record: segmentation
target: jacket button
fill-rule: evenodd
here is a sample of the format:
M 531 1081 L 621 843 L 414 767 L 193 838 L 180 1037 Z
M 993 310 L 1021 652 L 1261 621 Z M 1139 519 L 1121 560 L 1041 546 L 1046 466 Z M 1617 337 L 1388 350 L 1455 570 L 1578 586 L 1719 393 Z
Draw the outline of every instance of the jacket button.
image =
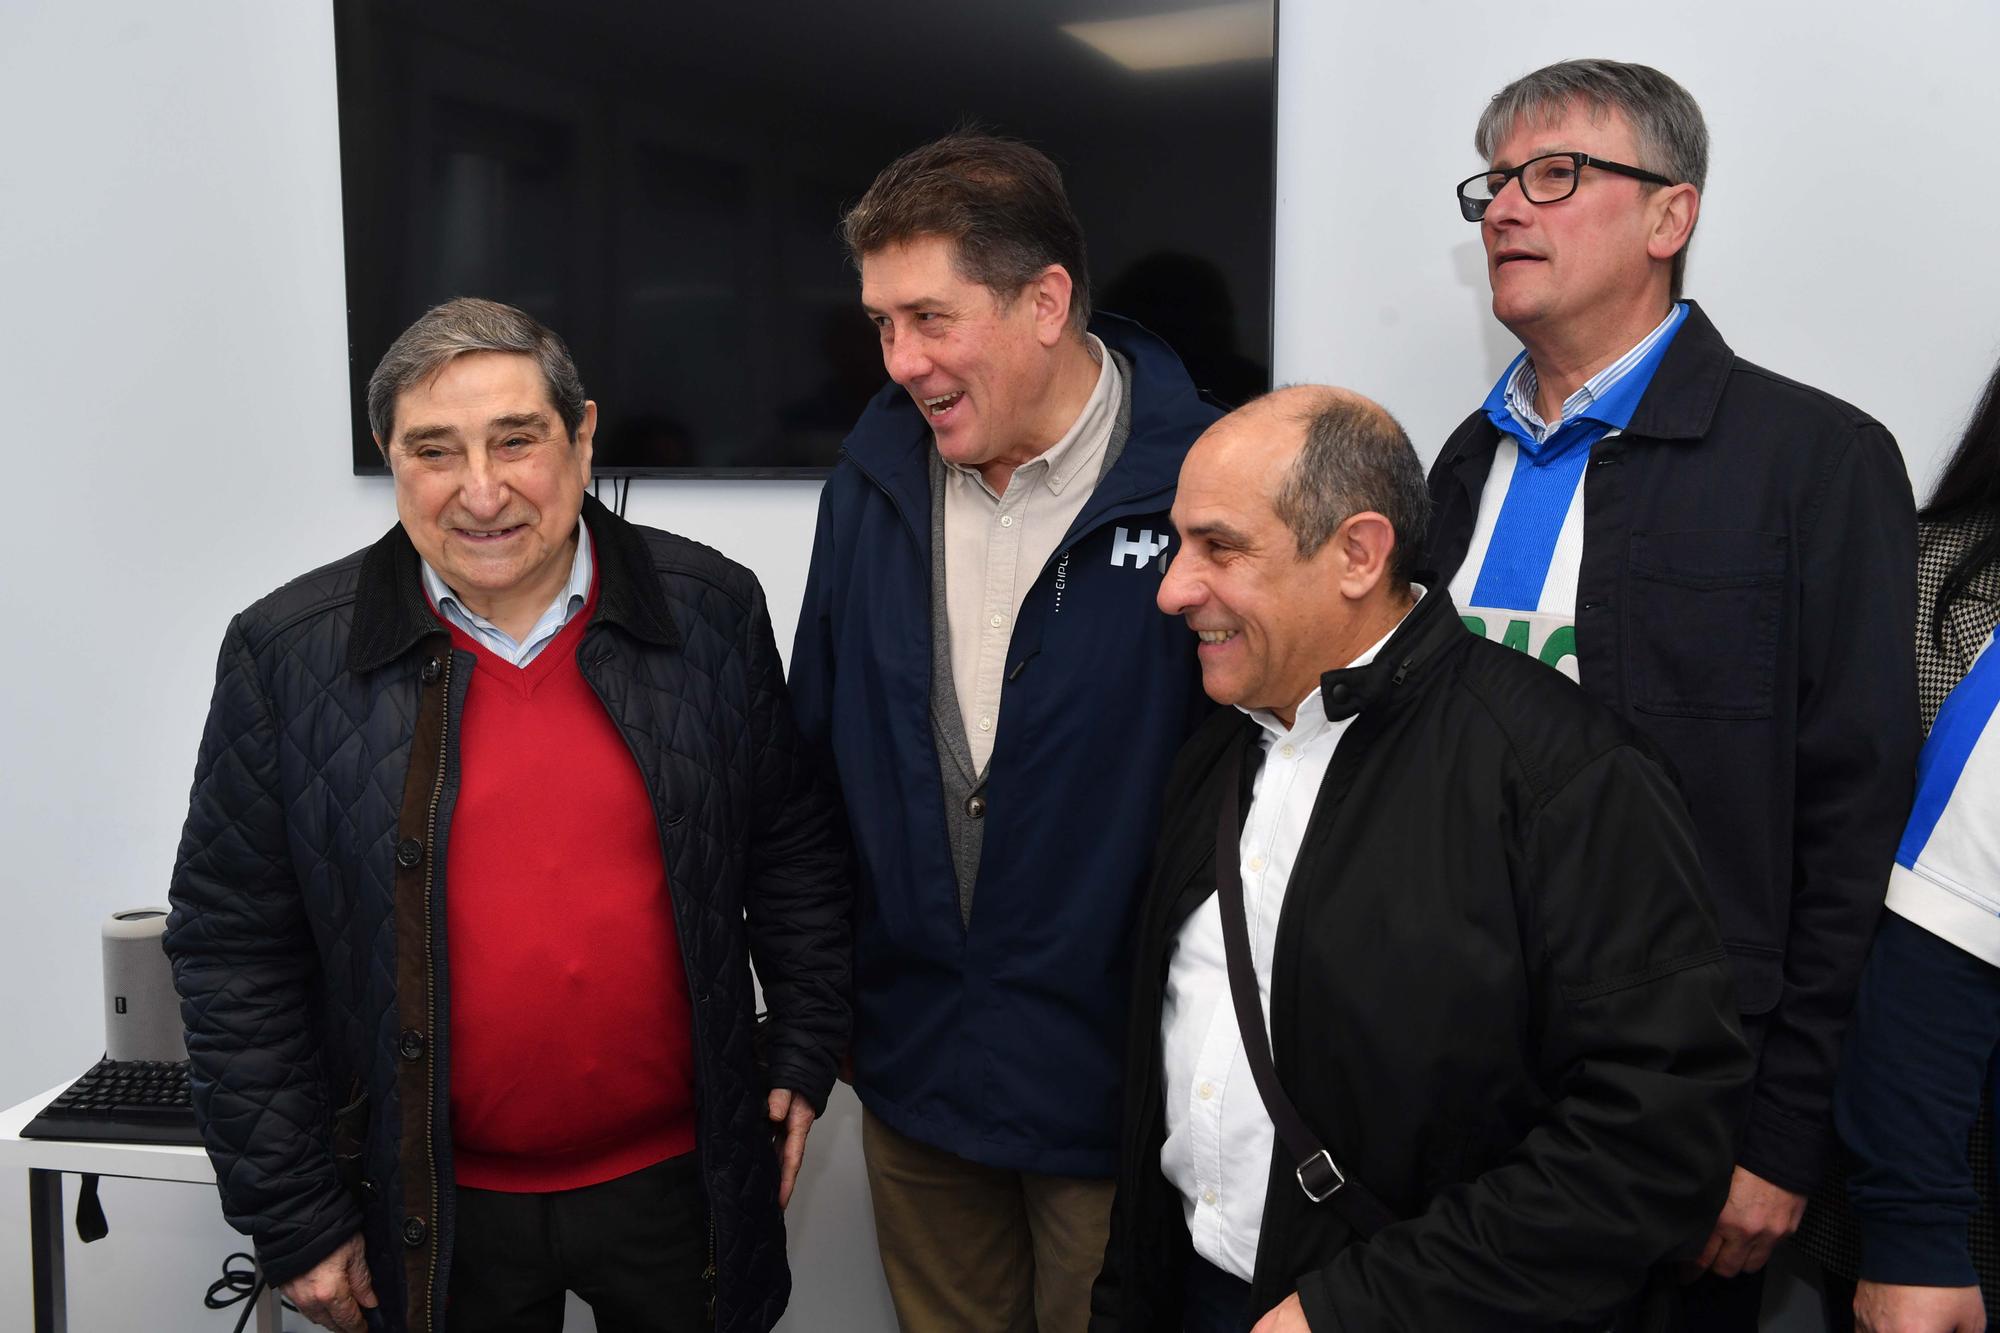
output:
M 427 1225 L 422 1217 L 410 1216 L 405 1219 L 402 1228 L 402 1235 L 406 1245 L 413 1248 L 423 1245 L 427 1236 Z
M 976 794 L 969 797 L 965 804 L 965 812 L 970 818 L 977 819 L 982 818 L 987 808 L 986 797 Z
M 425 1041 L 422 1033 L 414 1029 L 406 1029 L 401 1034 L 398 1048 L 402 1059 L 406 1061 L 415 1061 L 421 1058 L 425 1049 Z
M 365 1203 L 371 1206 L 379 1201 L 380 1191 L 376 1184 L 371 1180 L 364 1180 L 361 1185 L 361 1190 Z
M 436 657 L 431 657 L 424 665 L 421 671 L 421 679 L 424 684 L 429 685 L 437 683 L 443 673 L 442 661 Z
M 396 850 L 396 860 L 402 867 L 413 867 L 419 864 L 423 855 L 423 846 L 419 840 L 411 838 L 401 841 Z

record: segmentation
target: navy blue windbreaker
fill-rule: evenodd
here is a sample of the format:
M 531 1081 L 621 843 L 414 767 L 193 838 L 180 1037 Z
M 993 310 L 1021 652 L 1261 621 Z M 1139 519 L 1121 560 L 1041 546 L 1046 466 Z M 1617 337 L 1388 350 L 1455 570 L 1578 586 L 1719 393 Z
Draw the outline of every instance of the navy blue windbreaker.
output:
M 969 928 L 962 924 L 931 716 L 932 646 L 930 431 L 901 387 L 887 385 L 864 411 L 822 493 L 811 569 L 791 664 L 791 691 L 801 733 L 837 777 L 853 834 L 856 874 L 854 1083 L 864 1104 L 897 1132 L 984 1165 L 1049 1174 L 1109 1177 L 1116 1169 L 1131 934 L 1158 823 L 1160 795 L 1177 749 L 1210 706 L 1202 693 L 1192 633 L 1154 604 L 1174 542 L 1169 516 L 1180 464 L 1193 439 L 1221 413 L 1201 397 L 1170 347 L 1136 324 L 1100 314 L 1090 328 L 1132 364 L 1130 437 L 1026 597 L 1011 635 Z

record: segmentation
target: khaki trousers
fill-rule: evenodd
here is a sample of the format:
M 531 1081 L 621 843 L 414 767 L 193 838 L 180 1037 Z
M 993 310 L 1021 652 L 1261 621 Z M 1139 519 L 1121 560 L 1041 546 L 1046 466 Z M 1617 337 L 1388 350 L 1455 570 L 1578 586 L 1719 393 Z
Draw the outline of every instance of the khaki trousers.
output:
M 1089 1320 L 1089 1296 L 1107 1245 L 1114 1181 L 1029 1174 L 979 1165 L 900 1135 L 864 1109 L 863 1144 L 879 1249 L 887 1282 L 903 1333 L 1085 1333 Z

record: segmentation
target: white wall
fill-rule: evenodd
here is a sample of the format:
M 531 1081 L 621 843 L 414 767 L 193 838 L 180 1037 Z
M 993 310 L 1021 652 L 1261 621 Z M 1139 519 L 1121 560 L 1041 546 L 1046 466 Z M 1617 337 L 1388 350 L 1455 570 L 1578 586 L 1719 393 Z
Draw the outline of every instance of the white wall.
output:
M 11 928 L 0 939 L 0 1104 L 67 1080 L 101 1049 L 96 926 L 112 909 L 163 898 L 221 627 L 231 612 L 292 574 L 367 542 L 392 521 L 388 484 L 347 475 L 345 332 L 330 14 L 321 2 L 6 0 L 0 22 L 0 396 L 16 425 L 2 465 L 15 480 L 0 525 L 0 619 L 13 650 L 0 660 L 0 894 Z M 1476 168 L 1468 132 L 1483 98 L 1516 72 L 1567 54 L 1646 59 L 1681 77 L 1707 108 L 1717 148 L 1689 285 L 1740 351 L 1782 372 L 1833 388 L 1885 420 L 1925 480 L 2000 346 L 2000 270 L 1987 249 L 2000 183 L 1987 168 L 2000 98 L 1982 65 L 2000 45 L 2000 9 L 1983 0 L 1891 10 L 1856 0 L 1810 5 L 1696 0 L 1668 10 L 1551 0 L 1495 11 L 1467 0 L 1402 6 L 1286 0 L 1282 13 L 1277 330 L 1278 375 L 1345 383 L 1383 398 L 1430 453 L 1515 350 L 1488 318 L 1475 229 L 1458 220 L 1449 186 Z M 106 1182 L 112 1237 L 71 1251 L 72 1327 L 91 1330 L 231 1328 L 198 1301 L 235 1239 L 201 1189 Z M 792 1221 L 800 1283 L 790 1327 L 857 1333 L 887 1328 L 849 1098 L 815 1134 L 808 1178 Z M 787 645 L 811 539 L 812 484 L 637 483 L 629 513 L 713 543 L 758 569 Z M 28 1283 L 22 1180 L 0 1174 L 0 1326 L 24 1326 Z
M 1491 318 L 1478 228 L 1461 220 L 1451 187 L 1485 165 L 1471 149 L 1471 130 L 1487 98 L 1514 77 L 1558 58 L 1599 56 L 1654 64 L 1682 82 L 1703 106 L 1712 136 L 1711 168 L 1686 286 L 1738 353 L 1787 376 L 1824 387 L 1873 413 L 1899 438 L 1921 492 L 2000 353 L 2000 270 L 1991 248 L 2000 183 L 1992 169 L 2000 97 L 1990 61 L 2000 46 L 2000 7 L 1989 0 L 1923 0 L 1897 7 L 1861 0 L 1688 0 L 1672 6 L 1603 4 L 1602 0 L 1524 0 L 1501 6 L 1458 0 L 1382 4 L 1289 0 L 1281 6 L 1276 338 L 1278 377 L 1343 383 L 1379 398 L 1398 415 L 1428 460 L 1520 349 Z
M 0 1106 L 75 1077 L 103 1048 L 98 923 L 117 908 L 164 900 L 221 633 L 231 613 L 289 577 L 371 541 L 394 521 L 389 482 L 350 476 L 342 241 L 330 7 L 312 0 L 65 3 L 61 0 L 5 0 L 0 30 L 0 396 L 16 425 L 0 466 L 14 480 L 0 532 L 0 622 L 15 650 L 0 658 L 0 893 L 9 927 L 0 940 Z M 111 1237 L 90 1247 L 69 1243 L 72 1329 L 231 1329 L 235 1315 L 204 1312 L 200 1295 L 241 1240 L 222 1223 L 212 1193 L 186 1186 L 105 1181 Z M 791 1325 L 871 1331 L 889 1321 L 873 1252 L 852 1099 L 844 1090 L 813 1142 L 802 1200 L 792 1214 L 803 1312 Z M 818 486 L 808 483 L 634 485 L 628 514 L 684 532 L 748 560 L 765 580 L 780 642 L 788 648 L 810 545 Z M 25 1327 L 29 1301 L 24 1176 L 0 1172 L 0 1328 Z

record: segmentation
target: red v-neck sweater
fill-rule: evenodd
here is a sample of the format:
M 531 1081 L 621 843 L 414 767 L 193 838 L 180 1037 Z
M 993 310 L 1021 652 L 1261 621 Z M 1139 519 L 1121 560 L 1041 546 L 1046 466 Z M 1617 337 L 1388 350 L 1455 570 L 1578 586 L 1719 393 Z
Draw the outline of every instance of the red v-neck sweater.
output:
M 578 668 L 577 649 L 595 602 L 591 601 L 523 670 L 507 663 L 452 626 L 453 643 L 477 657 L 459 734 L 460 780 L 447 846 L 451 1125 L 457 1185 L 538 1194 L 611 1180 L 695 1147 L 695 1098 L 690 1001 L 656 821 L 641 774 L 622 736 Z

